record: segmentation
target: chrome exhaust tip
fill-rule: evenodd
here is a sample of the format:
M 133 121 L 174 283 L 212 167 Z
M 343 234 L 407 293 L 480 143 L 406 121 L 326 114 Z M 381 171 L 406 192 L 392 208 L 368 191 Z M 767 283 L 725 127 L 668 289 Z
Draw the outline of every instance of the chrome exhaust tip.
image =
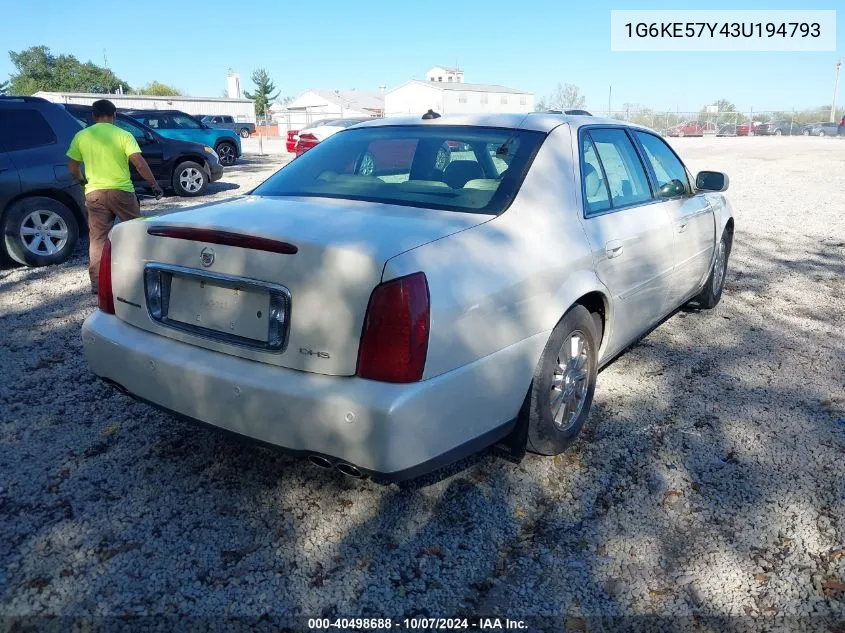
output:
M 322 469 L 330 470 L 333 466 L 332 462 L 326 458 L 316 454 L 308 455 L 308 460 L 314 465 Z
M 364 477 L 362 472 L 356 467 L 350 464 L 341 462 L 335 465 L 336 470 L 347 476 L 359 479 Z

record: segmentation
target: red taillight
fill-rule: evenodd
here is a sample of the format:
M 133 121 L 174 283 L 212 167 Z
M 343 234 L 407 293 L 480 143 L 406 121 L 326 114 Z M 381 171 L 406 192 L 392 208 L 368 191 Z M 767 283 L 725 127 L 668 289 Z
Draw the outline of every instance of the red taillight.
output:
M 430 315 L 428 285 L 424 273 L 420 272 L 378 285 L 371 295 L 365 318 L 359 351 L 357 375 L 363 378 L 387 382 L 400 383 L 416 382 L 422 378 L 427 354 Z
M 98 306 L 100 310 L 111 315 L 115 313 L 114 301 L 112 289 L 111 243 L 108 238 L 103 246 L 102 256 L 99 267 L 98 292 Z

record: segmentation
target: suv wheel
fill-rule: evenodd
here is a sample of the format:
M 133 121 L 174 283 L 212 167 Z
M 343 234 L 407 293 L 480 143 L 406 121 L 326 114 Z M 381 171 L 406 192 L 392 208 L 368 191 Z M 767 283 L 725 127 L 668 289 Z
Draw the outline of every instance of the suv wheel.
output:
M 243 127 L 240 131 L 240 136 L 245 139 L 250 137 L 250 133 L 249 129 Z
M 13 260 L 24 265 L 37 267 L 61 263 L 68 259 L 74 250 L 79 234 L 79 226 L 76 216 L 67 206 L 52 198 L 36 196 L 20 200 L 11 205 L 6 214 L 3 223 L 3 234 L 6 251 Z
M 203 167 L 196 163 L 191 161 L 185 161 L 177 166 L 173 173 L 172 184 L 173 188 L 177 195 L 191 197 L 202 195 L 206 190 L 208 186 L 208 176 Z
M 234 144 L 225 140 L 224 142 L 219 143 L 215 149 L 218 155 L 220 163 L 224 166 L 229 166 L 234 164 L 236 160 L 236 149 Z

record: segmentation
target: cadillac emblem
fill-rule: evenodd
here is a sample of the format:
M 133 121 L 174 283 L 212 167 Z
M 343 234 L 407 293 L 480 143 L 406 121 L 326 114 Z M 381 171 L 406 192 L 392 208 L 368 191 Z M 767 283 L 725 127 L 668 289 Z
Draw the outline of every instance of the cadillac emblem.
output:
M 215 254 L 214 250 L 208 247 L 206 247 L 201 250 L 200 256 L 201 264 L 205 267 L 210 267 L 213 263 L 215 258 Z

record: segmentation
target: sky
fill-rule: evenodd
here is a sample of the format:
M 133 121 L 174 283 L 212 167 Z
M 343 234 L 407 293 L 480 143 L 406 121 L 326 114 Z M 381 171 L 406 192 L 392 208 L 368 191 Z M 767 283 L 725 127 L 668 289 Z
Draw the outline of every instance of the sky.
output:
M 640 104 L 659 110 L 695 111 L 716 99 L 727 98 L 742 110 L 792 110 L 831 103 L 836 60 L 845 58 L 845 10 L 837 18 L 837 52 L 672 52 L 611 52 L 609 30 L 611 9 L 697 9 L 701 3 L 657 2 L 566 2 L 562 0 L 414 0 L 354 2 L 322 0 L 318 3 L 257 0 L 242 4 L 210 0 L 185 5 L 171 1 L 149 0 L 125 10 L 117 3 L 71 3 L 54 0 L 4 3 L 0 25 L 0 81 L 15 70 L 4 51 L 44 44 L 55 54 L 72 54 L 81 60 L 103 64 L 104 48 L 110 69 L 134 87 L 156 80 L 171 84 L 191 96 L 222 96 L 229 67 L 241 74 L 243 87 L 252 88 L 249 76 L 258 66 L 266 68 L 283 96 L 296 96 L 309 88 L 376 90 L 382 85 L 392 88 L 412 78 L 421 79 L 430 66 L 458 64 L 465 72 L 465 82 L 499 84 L 536 93 L 538 99 L 550 93 L 558 82 L 576 84 L 586 96 L 587 108 L 606 109 L 610 85 L 614 110 L 624 103 Z M 837 2 L 824 1 L 805 7 L 796 2 L 751 0 L 739 6 L 734 0 L 708 3 L 706 9 L 836 9 Z M 845 103 L 845 70 L 836 102 Z

